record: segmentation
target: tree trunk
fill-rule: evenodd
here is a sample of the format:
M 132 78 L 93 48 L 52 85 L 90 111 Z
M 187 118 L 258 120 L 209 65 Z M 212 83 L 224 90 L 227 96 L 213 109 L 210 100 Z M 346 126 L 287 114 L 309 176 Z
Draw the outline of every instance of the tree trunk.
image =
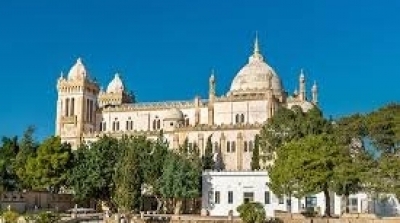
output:
M 345 213 L 350 213 L 349 206 L 349 195 L 347 192 L 345 195 L 345 205 L 346 203 L 345 209 Z
M 183 205 L 182 199 L 176 199 L 175 205 L 174 212 L 175 215 L 179 215 L 181 213 L 182 203 Z
M 331 209 L 330 211 L 331 207 L 330 196 L 329 191 L 327 186 L 325 186 L 323 190 L 323 191 L 325 198 L 325 211 L 324 216 L 327 217 L 331 217 Z
M 160 211 L 163 206 L 163 201 L 160 197 L 156 196 L 155 197 L 157 201 L 157 210 L 156 208 L 157 213 L 160 213 Z

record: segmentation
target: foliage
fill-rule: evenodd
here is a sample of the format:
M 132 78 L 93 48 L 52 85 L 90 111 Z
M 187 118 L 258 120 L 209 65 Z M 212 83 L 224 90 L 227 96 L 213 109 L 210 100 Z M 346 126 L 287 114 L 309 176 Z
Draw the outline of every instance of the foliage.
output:
M 321 111 L 316 107 L 313 108 L 306 113 L 305 114 L 299 106 L 295 106 L 291 109 L 289 109 L 281 106 L 270 120 L 263 127 L 260 133 L 260 144 L 263 149 L 265 154 L 275 154 L 276 149 L 288 142 L 300 139 L 308 135 L 313 134 L 313 135 L 332 132 L 331 124 L 324 118 Z M 274 157 L 270 155 L 266 159 L 271 159 Z
M 153 195 L 157 200 L 158 204 L 157 206 L 157 210 L 160 210 L 162 204 L 160 188 L 160 181 L 163 173 L 163 169 L 166 158 L 169 152 L 168 148 L 168 144 L 164 140 L 162 131 L 156 141 L 152 142 L 148 140 L 146 146 L 141 149 L 141 168 L 143 173 L 144 181 L 144 186 L 147 194 Z
M 400 104 L 389 104 L 367 115 L 366 119 L 367 121 L 368 135 L 372 142 L 375 147 L 382 152 L 389 154 L 393 154 L 397 153 L 400 146 Z
M 115 186 L 115 190 L 114 194 L 113 199 L 117 206 L 119 210 L 123 212 L 127 212 L 131 210 L 138 211 L 140 210 L 141 200 L 141 189 L 143 180 L 143 176 L 142 171 L 140 167 L 140 157 L 139 152 L 147 145 L 147 140 L 143 137 L 134 137 L 130 138 L 125 137 L 119 142 L 121 153 L 121 155 L 116 165 L 116 170 L 113 179 Z
M 329 191 L 334 190 L 335 180 L 338 179 L 335 174 L 340 167 L 346 162 L 348 155 L 343 147 L 337 144 L 335 138 L 330 135 L 324 134 L 322 135 L 310 135 L 298 140 L 290 142 L 278 149 L 277 154 L 277 159 L 275 165 L 270 169 L 271 187 L 275 194 L 280 195 L 292 194 L 296 197 L 304 197 L 305 195 L 324 192 L 326 205 L 325 215 L 330 216 L 330 198 Z
M 176 214 L 180 213 L 180 206 L 183 199 L 188 198 L 197 198 L 200 194 L 200 183 L 201 171 L 200 166 L 188 159 L 178 154 L 170 153 L 168 156 L 164 166 L 163 173 L 160 183 L 160 192 L 164 198 L 173 198 L 179 202 L 175 207 L 175 212 Z
M 245 203 L 237 207 L 237 208 L 238 213 L 239 211 L 240 217 L 244 223 L 263 223 L 266 217 L 266 213 L 264 207 L 261 203 L 257 202 L 248 202 L 250 203 Z
M 31 214 L 26 216 L 25 219 L 30 222 L 32 221 L 36 223 L 56 223 L 60 221 L 61 220 L 61 216 L 59 214 L 45 211 L 37 214 Z
M 111 196 L 114 190 L 113 175 L 115 172 L 115 165 L 119 152 L 118 140 L 107 136 L 105 136 L 90 145 L 90 149 L 84 145 L 79 148 L 74 154 L 74 165 L 70 173 L 68 184 L 75 192 L 75 199 L 79 201 L 84 201 L 90 199 L 94 199 L 104 201 L 110 203 Z
M 259 143 L 259 136 L 258 133 L 255 137 L 254 143 L 254 147 L 252 155 L 251 165 L 251 169 L 254 170 L 259 170 L 260 168 L 260 157 L 259 152 L 260 154 Z
M 400 172 L 398 171 L 400 168 L 400 157 L 396 156 L 384 155 L 379 158 L 378 163 L 378 167 L 377 169 L 378 171 L 375 176 L 377 188 L 377 192 L 391 193 L 396 194 L 397 197 L 400 197 Z
M 26 164 L 29 158 L 33 158 L 36 154 L 36 150 L 38 146 L 34 139 L 33 135 L 35 131 L 35 129 L 33 126 L 29 126 L 25 131 L 23 134 L 22 138 L 19 143 L 20 149 L 16 157 L 15 163 L 14 164 L 14 168 L 19 179 L 20 179 L 21 183 L 20 187 L 22 188 L 26 188 L 30 189 L 31 188 L 31 184 L 29 176 L 27 175 L 26 168 Z
M 8 211 L 3 212 L 2 216 L 4 220 L 5 223 L 17 223 L 18 221 L 19 214 L 18 213 L 11 210 L 6 210 Z
M 29 157 L 26 168 L 26 173 L 32 184 L 32 187 L 36 189 L 45 189 L 57 192 L 61 186 L 64 186 L 67 180 L 68 176 L 68 171 L 72 165 L 72 154 L 70 145 L 65 143 L 61 143 L 61 139 L 58 137 L 50 137 L 47 139 L 45 139 L 43 143 L 39 146 L 36 157 Z
M 205 149 L 205 153 L 202 157 L 202 169 L 205 170 L 210 170 L 214 169 L 215 161 L 214 163 L 213 156 L 213 148 L 212 139 L 212 135 L 210 135 L 207 139 L 206 147 Z
M 15 161 L 16 156 L 19 150 L 18 142 L 17 137 L 10 138 L 6 137 L 2 137 L 2 146 L 0 150 L 0 185 L 2 190 L 11 191 L 9 190 L 14 190 L 19 187 L 18 186 L 18 178 L 16 174 L 15 173 L 15 168 L 12 166 Z

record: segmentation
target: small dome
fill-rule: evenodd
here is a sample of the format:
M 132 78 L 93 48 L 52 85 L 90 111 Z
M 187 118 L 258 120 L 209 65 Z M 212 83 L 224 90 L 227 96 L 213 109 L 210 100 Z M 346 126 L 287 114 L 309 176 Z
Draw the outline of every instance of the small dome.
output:
M 183 115 L 182 111 L 176 108 L 172 108 L 172 109 L 166 111 L 165 115 L 164 116 L 164 120 L 174 120 L 179 121 L 184 119 L 184 115 Z
M 116 74 L 115 74 L 114 78 L 109 84 L 107 88 L 107 93 L 120 93 L 124 91 L 125 89 L 124 85 L 118 73 Z
M 302 102 L 297 102 L 290 105 L 290 109 L 294 106 L 300 106 L 303 112 L 307 112 L 316 106 L 312 103 L 308 101 L 304 101 Z
M 81 58 L 78 58 L 76 62 L 71 68 L 68 74 L 68 79 L 71 80 L 82 79 L 86 79 L 87 77 L 87 72 L 85 67 L 82 62 Z
M 266 90 L 272 88 L 275 95 L 282 95 L 282 86 L 281 81 L 275 71 L 265 61 L 259 50 L 257 37 L 254 44 L 254 50 L 253 54 L 249 58 L 249 62 L 242 68 L 240 70 L 235 77 L 232 82 L 230 90 L 227 95 L 234 95 L 234 96 L 250 94 L 255 93 L 266 93 Z

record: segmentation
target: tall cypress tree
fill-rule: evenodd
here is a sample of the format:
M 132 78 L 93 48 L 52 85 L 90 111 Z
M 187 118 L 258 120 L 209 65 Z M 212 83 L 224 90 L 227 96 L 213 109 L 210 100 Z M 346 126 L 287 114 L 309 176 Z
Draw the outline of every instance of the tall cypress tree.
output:
M 114 200 L 118 207 L 121 211 L 126 213 L 132 210 L 135 211 L 139 211 L 141 204 L 141 188 L 143 181 L 143 177 L 140 166 L 140 158 L 138 153 L 140 148 L 145 145 L 146 142 L 140 138 L 125 139 L 120 140 L 120 145 L 123 149 L 122 154 L 120 161 L 116 164 L 116 171 L 114 177 L 115 189 Z
M 203 170 L 210 169 L 214 169 L 215 162 L 214 162 L 213 158 L 212 145 L 213 147 L 211 139 L 212 135 L 210 135 L 207 140 L 207 142 L 204 155 L 202 157 L 202 168 Z
M 254 144 L 253 155 L 252 153 L 251 168 L 253 170 L 259 170 L 260 168 L 260 164 L 259 147 L 259 137 L 258 133 L 255 137 Z

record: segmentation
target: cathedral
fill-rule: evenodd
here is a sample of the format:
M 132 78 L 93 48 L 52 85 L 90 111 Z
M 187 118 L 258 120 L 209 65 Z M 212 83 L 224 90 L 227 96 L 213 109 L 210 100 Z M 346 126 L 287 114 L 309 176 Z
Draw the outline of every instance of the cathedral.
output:
M 279 106 L 290 107 L 298 105 L 306 112 L 318 104 L 318 95 L 316 83 L 311 87 L 311 98 L 307 97 L 305 74 L 300 70 L 298 90 L 289 95 L 285 90 L 279 77 L 272 67 L 266 63 L 259 47 L 258 39 L 256 36 L 253 50 L 246 63 L 238 72 L 232 81 L 229 91 L 223 95 L 216 95 L 217 78 L 212 72 L 209 78 L 209 91 L 208 98 L 204 99 L 196 96 L 193 100 L 183 101 L 149 102 L 136 103 L 134 96 L 128 93 L 120 76 L 116 74 L 104 91 L 89 73 L 79 57 L 76 62 L 71 68 L 67 76 L 61 75 L 57 82 L 57 89 L 58 93 L 56 123 L 56 135 L 60 136 L 62 141 L 72 144 L 72 148 L 77 148 L 80 144 L 93 142 L 103 135 L 118 137 L 125 135 L 144 135 L 150 138 L 156 138 L 162 132 L 171 149 L 176 149 L 187 140 L 189 147 L 197 145 L 201 155 L 204 151 L 209 136 L 212 141 L 214 154 L 219 155 L 225 169 L 234 170 L 243 170 L 250 169 L 250 165 L 255 136 L 266 122 L 272 117 Z

